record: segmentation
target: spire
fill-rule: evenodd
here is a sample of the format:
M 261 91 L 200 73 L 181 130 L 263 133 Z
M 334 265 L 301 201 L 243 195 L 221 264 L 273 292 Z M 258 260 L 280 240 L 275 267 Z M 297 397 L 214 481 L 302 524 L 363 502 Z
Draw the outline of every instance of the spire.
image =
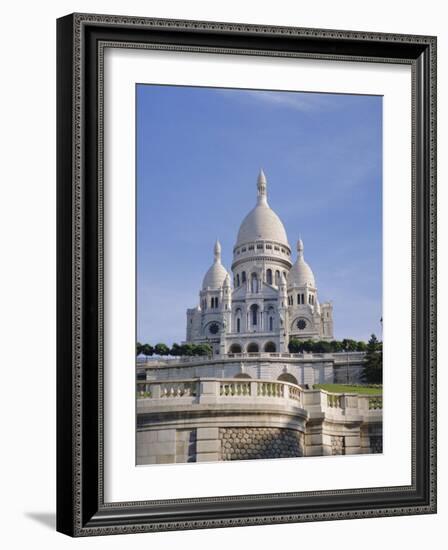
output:
M 258 197 L 258 204 L 267 204 L 267 180 L 265 175 L 262 169 L 260 169 L 260 170 L 257 181 Z
M 214 254 L 215 262 L 221 262 L 221 246 L 219 240 L 216 240 L 214 247 Z
M 299 258 L 303 258 L 304 252 L 304 245 L 302 240 L 299 235 L 299 238 L 297 244 L 297 248 L 298 256 Z

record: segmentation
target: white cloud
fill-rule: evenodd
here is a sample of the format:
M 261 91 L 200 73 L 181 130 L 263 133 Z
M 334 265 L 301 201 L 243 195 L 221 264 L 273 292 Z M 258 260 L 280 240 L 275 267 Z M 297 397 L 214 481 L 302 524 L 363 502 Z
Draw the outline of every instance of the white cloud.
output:
M 284 92 L 256 91 L 248 91 L 247 94 L 252 98 L 258 101 L 271 104 L 273 106 L 289 108 L 302 112 L 315 112 L 329 107 L 329 103 L 323 94 Z

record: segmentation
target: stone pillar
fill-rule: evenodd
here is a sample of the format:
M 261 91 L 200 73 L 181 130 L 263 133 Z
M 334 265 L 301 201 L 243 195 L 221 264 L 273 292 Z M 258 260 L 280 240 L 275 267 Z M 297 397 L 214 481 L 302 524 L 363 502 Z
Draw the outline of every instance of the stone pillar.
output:
M 221 456 L 221 442 L 219 436 L 219 427 L 212 427 L 208 428 L 198 428 L 196 434 L 196 462 L 207 462 L 220 460 Z
M 151 396 L 153 399 L 157 399 L 161 398 L 161 388 L 160 384 L 152 384 L 151 387 Z
M 200 385 L 199 404 L 215 404 L 219 396 L 220 381 L 216 380 L 200 380 Z

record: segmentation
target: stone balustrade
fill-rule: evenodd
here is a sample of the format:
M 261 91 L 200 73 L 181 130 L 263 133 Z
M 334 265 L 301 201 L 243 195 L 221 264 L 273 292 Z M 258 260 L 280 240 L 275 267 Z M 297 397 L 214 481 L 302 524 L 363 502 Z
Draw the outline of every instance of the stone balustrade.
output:
M 241 460 L 259 458 L 283 458 L 340 454 L 382 453 L 382 395 L 339 394 L 319 389 L 311 390 L 289 382 L 270 379 L 198 377 L 185 379 L 137 381 L 137 464 L 155 464 L 196 461 Z
M 315 353 L 299 353 L 277 352 L 264 352 L 250 353 L 245 352 L 241 353 L 230 353 L 219 356 L 187 356 L 164 358 L 138 359 L 136 363 L 137 368 L 141 369 L 146 368 L 157 368 L 171 366 L 179 366 L 191 364 L 204 364 L 222 362 L 233 362 L 241 360 L 254 359 L 267 360 L 291 360 L 320 361 L 324 360 L 333 361 L 337 364 L 357 364 L 363 361 L 365 353 L 361 352 Z
M 382 412 L 383 403 L 381 394 L 375 395 L 367 395 L 352 393 L 347 393 L 337 394 L 321 390 L 321 399 L 322 409 L 325 413 L 326 417 L 330 417 L 335 418 L 344 416 L 347 417 L 357 417 L 361 416 L 367 418 L 373 415 L 375 417 Z
M 283 403 L 288 407 L 296 407 L 333 418 L 345 416 L 356 417 L 368 417 L 382 412 L 382 395 L 366 395 L 351 393 L 334 393 L 323 390 L 308 390 L 289 382 L 253 379 L 220 379 L 198 378 L 197 379 L 156 381 L 137 381 L 137 399 L 142 402 L 140 406 L 148 410 L 159 407 L 182 405 L 205 404 L 222 404 L 239 402 L 249 404 Z
M 263 399 L 285 399 L 294 401 L 293 406 L 301 406 L 303 390 L 298 386 L 287 382 L 264 380 L 218 379 L 204 379 L 172 380 L 152 382 L 148 381 L 137 381 L 137 399 L 151 400 L 161 405 L 161 401 L 174 400 L 188 401 L 192 404 L 204 402 L 204 398 L 213 398 L 217 402 L 238 398 Z M 313 393 L 319 394 L 318 390 L 309 390 Z

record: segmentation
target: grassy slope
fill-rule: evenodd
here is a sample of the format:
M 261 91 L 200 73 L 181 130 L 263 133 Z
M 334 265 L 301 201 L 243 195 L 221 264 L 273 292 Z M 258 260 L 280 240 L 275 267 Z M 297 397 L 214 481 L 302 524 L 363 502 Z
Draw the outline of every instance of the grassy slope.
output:
M 312 387 L 315 389 L 322 389 L 329 392 L 342 393 L 352 393 L 373 395 L 377 395 L 382 394 L 382 387 L 374 387 L 354 385 L 334 384 L 316 384 Z

